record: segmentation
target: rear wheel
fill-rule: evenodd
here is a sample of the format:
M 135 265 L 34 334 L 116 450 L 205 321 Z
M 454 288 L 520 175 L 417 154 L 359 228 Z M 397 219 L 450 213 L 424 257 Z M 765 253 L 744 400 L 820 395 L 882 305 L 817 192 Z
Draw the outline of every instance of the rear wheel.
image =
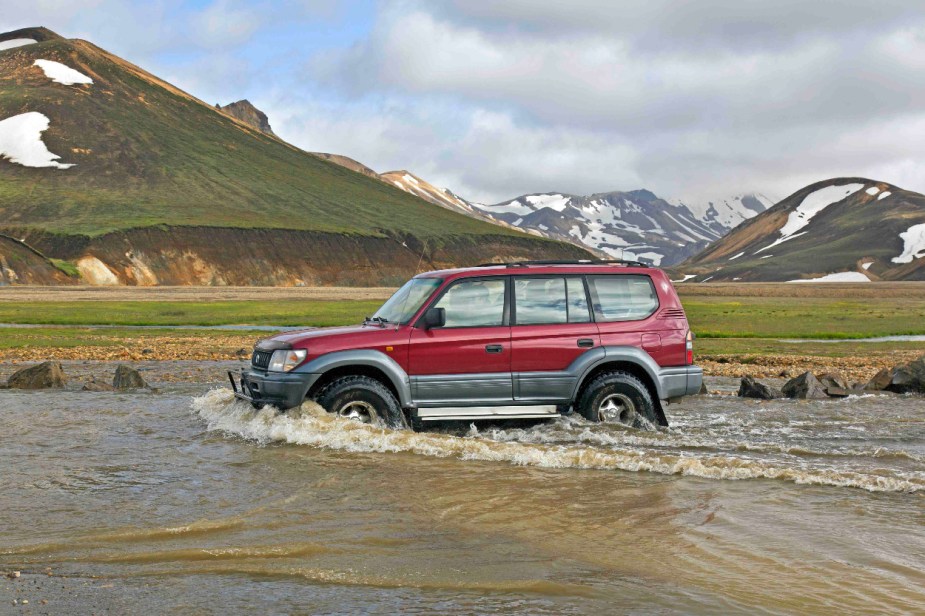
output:
M 654 402 L 648 389 L 643 382 L 631 374 L 620 371 L 604 373 L 594 378 L 583 390 L 576 405 L 577 411 L 588 420 L 595 422 L 617 423 L 636 428 L 647 428 L 658 424 Z
M 398 429 L 408 429 L 408 423 L 398 401 L 390 390 L 378 380 L 364 376 L 345 376 L 335 380 L 326 386 L 314 398 L 325 410 L 336 414 L 340 417 L 379 427 Z

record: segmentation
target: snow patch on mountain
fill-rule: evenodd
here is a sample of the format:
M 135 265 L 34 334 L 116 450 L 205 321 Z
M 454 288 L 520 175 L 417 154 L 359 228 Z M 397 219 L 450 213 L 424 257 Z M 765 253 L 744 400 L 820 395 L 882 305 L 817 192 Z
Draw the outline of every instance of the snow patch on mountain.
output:
M 910 263 L 915 259 L 925 257 L 925 224 L 918 224 L 910 227 L 907 231 L 900 233 L 900 237 L 904 242 L 904 249 L 901 255 L 892 259 L 892 262 L 899 264 Z
M 41 138 L 41 133 L 48 129 L 50 122 L 46 116 L 37 112 L 27 112 L 0 121 L 0 157 L 14 163 L 29 167 L 53 167 L 61 169 L 71 168 L 74 164 L 64 164 L 57 162 L 61 157 L 49 151 Z
M 0 42 L 0 51 L 37 43 L 36 39 L 26 38 L 17 38 Z
M 790 283 L 832 282 L 870 282 L 870 279 L 864 274 L 860 272 L 839 272 L 812 279 L 800 279 L 786 281 Z
M 791 239 L 804 235 L 805 232 L 797 233 L 806 227 L 815 216 L 824 210 L 828 206 L 843 200 L 863 188 L 865 184 L 848 184 L 846 185 L 828 186 L 813 192 L 806 196 L 798 207 L 789 214 L 787 222 L 780 230 L 780 237 L 771 244 L 758 250 L 755 255 Z
M 774 205 L 774 200 L 760 193 L 747 193 L 705 201 L 674 199 L 669 199 L 669 203 L 673 205 L 686 208 L 698 219 L 715 231 L 720 232 L 728 231 Z
M 43 59 L 39 59 L 34 61 L 34 65 L 40 67 L 48 78 L 55 82 L 65 85 L 86 84 L 92 84 L 93 80 L 89 77 L 78 71 L 58 62 Z

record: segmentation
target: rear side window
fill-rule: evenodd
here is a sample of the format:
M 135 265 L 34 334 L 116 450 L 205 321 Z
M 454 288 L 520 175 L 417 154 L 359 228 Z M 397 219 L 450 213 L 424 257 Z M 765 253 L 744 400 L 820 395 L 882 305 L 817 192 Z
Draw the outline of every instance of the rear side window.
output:
M 650 277 L 642 275 L 610 275 L 606 276 L 589 276 L 588 280 L 597 321 L 608 322 L 642 320 L 652 315 L 658 309 L 658 300 L 655 288 Z
M 581 278 L 538 277 L 514 277 L 514 286 L 516 317 L 516 324 L 523 325 L 581 323 L 591 322 L 584 285 Z

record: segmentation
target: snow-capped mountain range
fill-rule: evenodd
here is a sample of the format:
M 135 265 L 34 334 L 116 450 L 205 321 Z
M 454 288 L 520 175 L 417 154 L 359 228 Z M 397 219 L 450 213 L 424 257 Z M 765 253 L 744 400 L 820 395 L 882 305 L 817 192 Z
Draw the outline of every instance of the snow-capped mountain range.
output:
M 496 220 L 548 237 L 580 244 L 616 258 L 634 259 L 661 266 L 678 263 L 695 254 L 742 222 L 764 211 L 774 203 L 761 194 L 747 194 L 705 202 L 683 202 L 679 200 L 663 200 L 646 189 L 624 192 L 619 191 L 583 196 L 554 193 L 524 195 L 512 200 L 492 205 L 470 204 L 481 212 Z

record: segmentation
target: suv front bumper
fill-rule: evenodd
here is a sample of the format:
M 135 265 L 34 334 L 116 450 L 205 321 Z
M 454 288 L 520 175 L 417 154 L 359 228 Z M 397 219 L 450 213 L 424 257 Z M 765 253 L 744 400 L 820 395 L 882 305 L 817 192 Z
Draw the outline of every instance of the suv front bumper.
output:
M 660 397 L 671 401 L 678 398 L 699 393 L 703 380 L 703 373 L 702 368 L 695 366 L 681 366 L 677 367 L 662 368 L 659 372 L 659 377 L 661 393 Z
M 266 372 L 251 370 L 243 370 L 237 380 L 230 370 L 228 374 L 235 396 L 258 407 L 266 405 L 271 405 L 284 410 L 300 406 L 304 400 L 308 391 L 321 375 L 321 374 L 292 372 L 288 373 Z

